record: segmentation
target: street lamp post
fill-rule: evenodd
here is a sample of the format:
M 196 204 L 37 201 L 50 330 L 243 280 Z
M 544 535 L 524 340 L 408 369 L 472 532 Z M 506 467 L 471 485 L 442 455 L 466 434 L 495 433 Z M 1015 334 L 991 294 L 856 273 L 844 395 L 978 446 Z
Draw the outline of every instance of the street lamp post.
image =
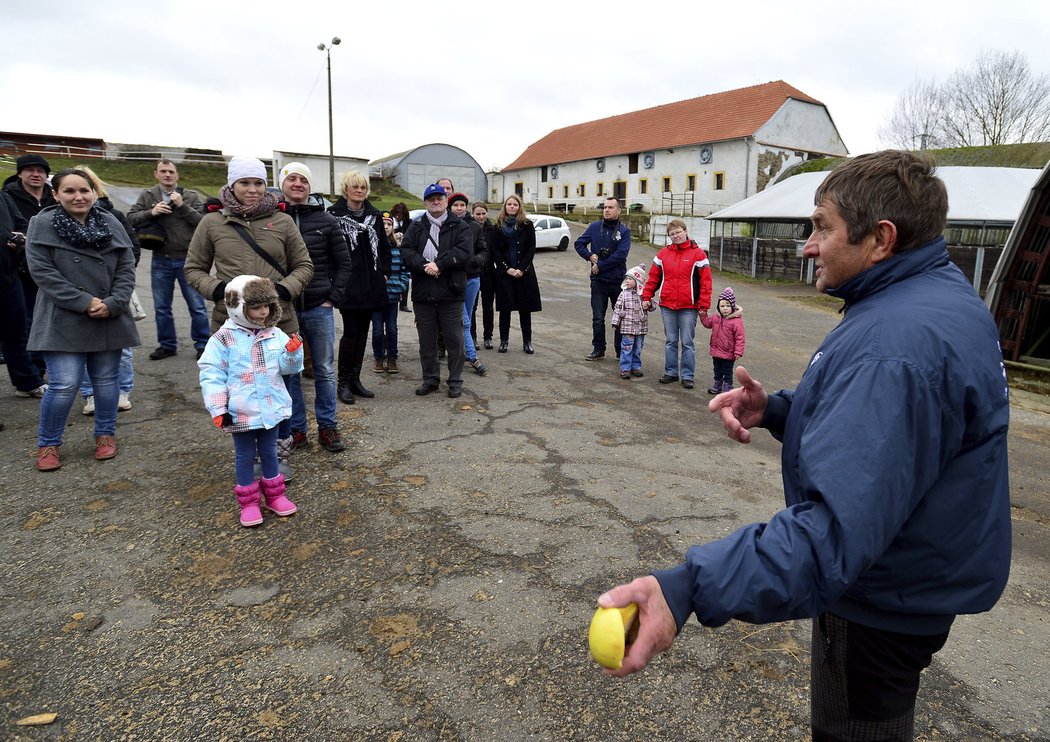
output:
M 330 53 L 332 47 L 341 43 L 341 39 L 334 36 L 328 45 L 322 43 L 318 44 L 318 50 L 326 52 L 327 58 L 328 98 L 329 138 L 329 147 L 330 153 L 329 160 L 330 188 L 329 195 L 334 198 L 335 196 L 334 159 L 334 144 L 333 121 L 331 66 L 331 60 Z

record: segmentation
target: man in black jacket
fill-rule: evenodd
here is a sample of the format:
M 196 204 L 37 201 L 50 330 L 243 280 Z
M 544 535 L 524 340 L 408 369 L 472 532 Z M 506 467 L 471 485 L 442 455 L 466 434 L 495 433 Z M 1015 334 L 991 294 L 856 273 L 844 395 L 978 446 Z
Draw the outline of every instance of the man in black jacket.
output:
M 10 198 L 20 216 L 26 223 L 43 209 L 56 203 L 51 187 L 47 182 L 47 178 L 50 173 L 50 166 L 46 159 L 36 154 L 27 154 L 18 157 L 16 161 L 16 174 L 7 178 L 4 182 L 3 190 Z M 27 334 L 32 324 L 33 315 L 37 292 L 37 287 L 30 274 L 25 261 L 24 249 L 19 251 L 16 269 L 24 297 Z M 44 373 L 45 365 L 41 354 L 33 352 L 29 354 L 40 374 Z
M 15 205 L 6 193 L 0 191 L 0 316 L 3 320 L 0 324 L 0 347 L 5 359 L 9 376 L 18 396 L 33 397 L 42 397 L 46 387 L 37 368 L 31 360 L 26 348 L 28 336 L 25 301 L 17 270 L 25 239 L 26 223 Z
M 294 221 L 302 234 L 314 266 L 314 274 L 309 284 L 295 302 L 300 331 L 310 349 L 315 383 L 315 412 L 320 443 L 328 451 L 337 452 L 345 450 L 336 422 L 335 339 L 334 308 L 341 302 L 350 274 L 350 257 L 344 235 L 337 219 L 327 212 L 320 197 L 310 193 L 311 170 L 304 163 L 290 162 L 281 169 L 279 181 L 286 207 L 285 211 Z M 306 410 L 300 375 L 285 377 L 292 401 L 291 427 L 293 448 L 304 447 L 308 444 Z
M 462 373 L 465 357 L 463 333 L 463 306 L 465 290 L 465 266 L 472 256 L 471 232 L 467 224 L 447 210 L 448 198 L 443 187 L 431 183 L 422 194 L 428 212 L 421 218 L 411 223 L 401 245 L 402 259 L 412 275 L 412 296 L 418 334 L 423 381 L 416 394 L 424 397 L 440 387 L 440 366 L 437 350 L 437 333 L 440 326 L 444 338 L 448 356 L 448 396 L 455 399 L 462 394 Z

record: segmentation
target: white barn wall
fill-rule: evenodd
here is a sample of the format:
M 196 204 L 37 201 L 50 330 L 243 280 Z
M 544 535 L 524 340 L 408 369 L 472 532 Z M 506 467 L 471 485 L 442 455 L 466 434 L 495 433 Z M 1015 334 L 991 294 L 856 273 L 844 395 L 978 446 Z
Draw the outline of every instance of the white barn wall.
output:
M 755 133 L 755 139 L 759 142 L 775 146 L 844 157 L 848 153 L 824 107 L 792 99 L 786 101 L 776 114 Z
M 279 187 L 279 172 L 289 162 L 302 162 L 309 167 L 312 175 L 311 190 L 316 193 L 327 193 L 330 185 L 329 172 L 329 157 L 325 155 L 315 155 L 274 151 L 272 179 L 274 186 Z M 368 161 L 362 158 L 341 157 L 337 156 L 335 160 L 335 189 L 339 191 L 339 180 L 343 173 L 349 171 L 358 171 L 368 177 Z M 337 197 L 342 194 L 337 194 L 332 194 Z

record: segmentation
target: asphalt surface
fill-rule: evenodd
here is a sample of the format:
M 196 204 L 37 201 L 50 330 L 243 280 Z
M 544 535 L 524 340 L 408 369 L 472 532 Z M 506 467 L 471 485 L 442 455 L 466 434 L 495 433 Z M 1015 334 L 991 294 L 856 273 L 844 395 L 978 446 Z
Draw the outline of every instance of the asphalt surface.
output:
M 0 543 L 7 568 L 0 608 L 0 738 L 14 740 L 299 739 L 322 740 L 795 740 L 808 738 L 809 621 L 759 626 L 735 622 L 713 631 L 690 622 L 670 651 L 625 681 L 604 677 L 586 652 L 586 630 L 598 595 L 610 586 L 679 561 L 687 546 L 719 537 L 782 507 L 778 444 L 762 432 L 749 447 L 731 442 L 706 407 L 706 333 L 699 328 L 697 389 L 660 385 L 663 331 L 651 321 L 642 379 L 620 381 L 613 358 L 591 364 L 587 268 L 571 249 L 536 259 L 545 309 L 534 317 L 535 355 L 524 355 L 515 320 L 508 354 L 480 350 L 488 375 L 467 374 L 463 398 L 413 396 L 421 378 L 412 315 L 400 313 L 400 375 L 363 374 L 377 398 L 338 409 L 348 451 L 332 455 L 315 444 L 293 455 L 294 479 L 289 488 L 300 513 L 246 530 L 237 525 L 231 440 L 213 428 L 201 402 L 184 303 L 175 302 L 181 332 L 179 355 L 159 362 L 146 359 L 156 344 L 152 320 L 140 322 L 133 409 L 118 416 L 119 457 L 103 464 L 93 461 L 91 420 L 74 407 L 57 473 L 34 470 L 37 401 L 0 396 L 3 492 Z M 1015 545 L 1011 582 L 991 613 L 961 618 L 922 681 L 916 727 L 918 740 L 1050 740 L 1048 646 L 1050 523 L 1046 462 L 1050 411 L 1043 398 L 1016 394 L 1011 436 Z M 791 387 L 837 315 L 807 287 L 733 282 L 747 325 L 746 367 L 769 388 Z M 138 269 L 140 298 L 151 309 L 148 254 Z M 46 726 L 15 726 L 18 720 L 40 713 L 57 714 Z M 630 259 L 650 263 L 654 250 L 637 245 Z M 717 290 L 732 278 L 715 273 Z

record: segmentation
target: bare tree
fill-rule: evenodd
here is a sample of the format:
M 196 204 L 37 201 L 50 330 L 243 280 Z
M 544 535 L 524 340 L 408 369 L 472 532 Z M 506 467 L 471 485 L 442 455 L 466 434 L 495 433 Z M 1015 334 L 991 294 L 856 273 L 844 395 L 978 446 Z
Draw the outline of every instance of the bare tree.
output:
M 945 103 L 941 87 L 934 81 L 925 81 L 917 80 L 899 96 L 892 115 L 887 123 L 879 129 L 878 135 L 883 144 L 903 149 L 924 149 L 930 146 L 938 146 L 943 139 L 941 123 Z
M 918 81 L 901 94 L 887 124 L 878 131 L 884 143 L 907 148 L 921 147 L 925 144 L 939 146 L 983 146 L 1045 140 L 1050 139 L 1050 78 L 1047 74 L 1033 75 L 1025 55 L 1020 51 L 981 52 L 971 68 L 958 71 L 942 86 L 932 81 Z

